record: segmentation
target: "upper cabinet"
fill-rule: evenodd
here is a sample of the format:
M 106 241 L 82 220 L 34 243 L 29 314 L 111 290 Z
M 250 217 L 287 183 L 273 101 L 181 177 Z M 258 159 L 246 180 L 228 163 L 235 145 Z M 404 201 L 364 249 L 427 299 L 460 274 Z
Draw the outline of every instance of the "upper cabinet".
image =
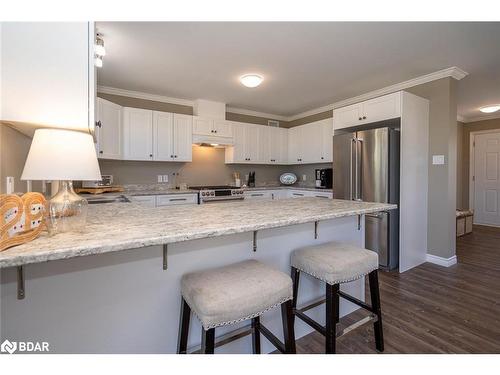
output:
M 152 111 L 142 109 L 125 107 L 123 110 L 123 140 L 124 160 L 153 160 L 153 120 Z
M 95 69 L 93 64 L 94 24 L 85 22 L 3 22 L 1 26 L 1 54 L 2 77 L 0 89 L 2 96 L 0 112 L 2 121 L 29 125 L 33 128 L 43 126 L 82 130 L 94 129 Z
M 192 161 L 192 116 L 188 115 L 178 114 L 173 114 L 173 132 L 172 145 L 174 153 L 173 152 L 174 158 L 172 160 L 182 162 L 188 162 Z
M 283 128 L 269 127 L 263 127 L 267 129 L 268 133 L 264 141 L 267 146 L 267 150 L 266 154 L 267 158 L 267 162 L 274 164 L 288 164 L 288 129 Z
M 232 122 L 225 120 L 212 119 L 198 116 L 193 116 L 193 134 L 200 135 L 212 136 L 229 137 L 233 137 L 232 126 Z
M 332 161 L 333 134 L 331 123 L 331 119 L 326 119 L 295 127 L 289 129 L 288 138 L 288 160 L 290 164 L 304 164 L 328 162 Z
M 333 119 L 334 129 L 341 129 L 385 120 L 400 117 L 401 115 L 401 92 L 398 92 L 386 95 L 359 103 L 336 109 L 333 112 Z
M 225 159 L 226 163 L 247 163 L 251 164 L 262 163 L 266 157 L 264 153 L 265 146 L 262 143 L 264 136 L 264 126 L 245 123 L 232 122 L 233 138 L 233 146 L 226 148 L 225 155 Z
M 98 157 L 105 159 L 121 159 L 122 157 L 121 143 L 122 135 L 122 107 L 116 104 L 101 98 L 97 98 L 96 115 L 96 134 Z

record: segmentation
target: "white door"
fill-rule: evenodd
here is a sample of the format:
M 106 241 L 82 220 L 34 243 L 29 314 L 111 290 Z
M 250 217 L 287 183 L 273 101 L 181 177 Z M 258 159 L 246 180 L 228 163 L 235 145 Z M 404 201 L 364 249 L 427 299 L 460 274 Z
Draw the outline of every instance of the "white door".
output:
M 224 120 L 214 120 L 213 125 L 213 129 L 215 133 L 215 135 L 223 137 L 232 137 L 233 135 L 232 128 L 232 124 L 230 121 Z
M 174 161 L 187 161 L 192 162 L 192 116 L 179 114 L 173 114 L 174 132 Z
M 322 121 L 322 154 L 320 158 L 322 162 L 333 162 L 333 128 L 331 119 L 327 119 Z
M 333 110 L 333 119 L 334 129 L 340 129 L 357 125 L 361 123 L 362 117 L 361 113 L 362 111 L 361 104 L 357 104 L 351 105 L 341 108 Z
M 174 141 L 173 134 L 173 113 L 153 111 L 153 132 L 154 136 L 153 138 L 154 160 L 163 161 L 169 161 L 173 160 L 173 145 Z
M 499 200 L 500 190 L 499 167 L 500 169 L 500 132 L 496 133 L 488 133 L 475 135 L 474 160 L 474 223 L 481 224 L 500 226 Z
M 193 133 L 199 135 L 215 135 L 214 129 L 213 126 L 213 120 L 201 117 L 195 116 L 193 118 Z
M 260 125 L 246 124 L 245 127 L 245 153 L 247 162 L 255 162 L 259 161 L 260 145 L 260 134 L 259 129 Z
M 98 154 L 99 158 L 110 159 L 121 159 L 122 155 L 121 148 L 121 131 L 122 107 L 116 104 L 101 98 L 97 98 L 97 120 L 96 135 L 98 146 Z
M 123 109 L 124 123 L 124 160 L 153 160 L 153 146 L 152 111 L 148 110 L 126 107 Z
M 289 162 L 292 164 L 300 164 L 301 154 L 301 127 L 294 127 L 289 129 L 288 138 L 288 144 Z

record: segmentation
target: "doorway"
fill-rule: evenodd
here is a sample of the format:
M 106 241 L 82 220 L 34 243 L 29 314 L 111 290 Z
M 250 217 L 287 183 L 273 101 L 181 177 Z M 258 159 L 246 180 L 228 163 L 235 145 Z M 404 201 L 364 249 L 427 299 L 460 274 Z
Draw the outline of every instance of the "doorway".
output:
M 500 227 L 500 130 L 492 130 L 481 132 L 472 132 L 470 142 L 470 181 L 469 198 L 470 206 L 474 211 L 474 224 L 485 225 Z

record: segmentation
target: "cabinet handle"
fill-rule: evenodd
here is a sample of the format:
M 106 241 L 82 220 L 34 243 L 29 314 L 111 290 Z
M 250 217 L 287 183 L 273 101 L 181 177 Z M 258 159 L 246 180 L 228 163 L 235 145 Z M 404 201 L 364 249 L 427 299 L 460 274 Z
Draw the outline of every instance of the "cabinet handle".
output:
M 169 200 L 170 202 L 177 201 L 185 201 L 188 199 L 184 198 L 170 198 Z
M 324 160 L 324 157 L 321 157 L 321 160 Z
M 175 155 L 174 154 L 174 158 L 177 158 L 179 156 Z
M 104 154 L 103 153 L 102 149 L 101 151 L 99 151 L 100 154 Z
M 252 197 L 262 196 L 265 194 L 261 193 L 259 194 L 251 194 Z
M 359 120 L 362 120 L 362 117 L 359 117 Z
M 102 126 L 102 125 L 101 121 L 98 121 L 94 124 L 98 127 L 101 128 Z
M 363 116 L 363 119 L 366 119 L 366 116 Z
M 172 158 L 174 158 L 174 155 L 169 156 Z
M 217 133 L 217 130 L 214 130 L 215 133 Z
M 153 157 L 153 154 L 148 155 L 151 157 Z

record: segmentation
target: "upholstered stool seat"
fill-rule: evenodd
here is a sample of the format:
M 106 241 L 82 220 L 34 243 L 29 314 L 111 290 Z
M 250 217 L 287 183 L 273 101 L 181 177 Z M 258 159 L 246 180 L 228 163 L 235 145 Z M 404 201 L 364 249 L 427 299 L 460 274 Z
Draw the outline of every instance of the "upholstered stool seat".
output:
M 181 292 L 183 297 L 202 324 L 205 329 L 213 328 L 224 325 L 231 324 L 258 316 L 266 311 L 292 299 L 292 281 L 289 276 L 262 263 L 254 260 L 249 260 L 243 262 L 205 271 L 190 273 L 183 276 L 181 282 Z
M 378 254 L 372 251 L 339 242 L 331 242 L 307 247 L 294 251 L 291 256 L 291 274 L 293 282 L 293 314 L 325 336 L 325 353 L 336 353 L 336 338 L 365 323 L 373 321 L 376 347 L 378 351 L 384 351 L 382 320 L 378 280 Z M 304 313 L 308 310 L 315 307 L 320 303 L 315 302 L 307 306 L 297 308 L 300 275 L 301 271 L 326 283 L 325 298 L 322 302 L 326 303 L 325 314 L 326 325 L 324 327 Z M 346 328 L 341 332 L 336 331 L 339 320 L 339 297 L 341 297 L 369 311 L 373 314 Z M 340 290 L 340 284 L 356 280 L 366 275 L 369 277 L 369 281 L 371 305 Z
M 213 269 L 186 274 L 181 278 L 181 291 L 182 297 L 178 349 L 178 353 L 186 353 L 191 311 L 198 317 L 202 325 L 202 338 L 201 353 L 213 354 L 215 347 L 239 338 L 246 334 L 252 334 L 252 343 L 253 353 L 260 353 L 260 334 L 262 334 L 283 353 L 295 353 L 295 337 L 294 332 L 292 302 L 293 294 L 292 281 L 289 276 L 264 264 L 254 260 L 249 260 L 238 263 Z M 260 322 L 260 315 L 276 306 L 281 306 L 284 342 L 282 342 Z M 241 328 L 233 332 L 225 334 L 218 344 L 215 340 L 215 331 L 216 327 L 232 324 L 251 318 L 251 326 L 242 333 Z
M 291 265 L 295 268 L 327 283 L 332 285 L 352 281 L 360 278 L 368 274 L 372 271 L 378 268 L 378 256 L 375 252 L 350 245 L 336 242 L 330 242 L 328 243 L 299 249 L 294 252 L 291 257 Z

